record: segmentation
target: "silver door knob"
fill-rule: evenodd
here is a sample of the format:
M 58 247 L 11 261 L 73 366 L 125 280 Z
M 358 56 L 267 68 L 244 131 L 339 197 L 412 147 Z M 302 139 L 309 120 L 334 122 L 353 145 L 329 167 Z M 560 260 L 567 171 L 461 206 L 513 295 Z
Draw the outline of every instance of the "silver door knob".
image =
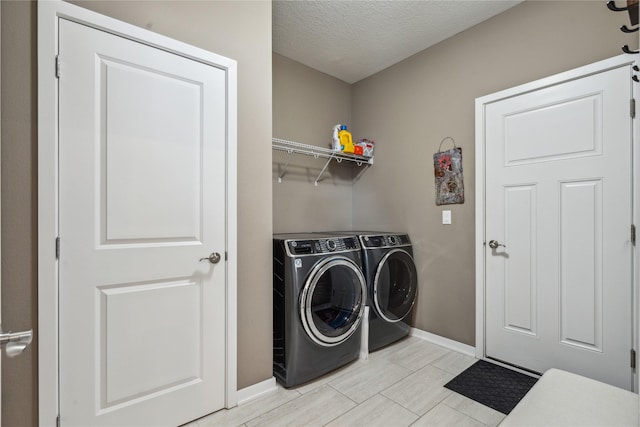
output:
M 495 240 L 490 240 L 489 243 L 489 247 L 493 249 L 496 249 L 501 246 L 506 248 L 506 245 L 502 244 Z
M 21 354 L 32 341 L 33 335 L 33 330 L 15 333 L 11 332 L 0 332 L 0 345 L 4 346 L 6 355 L 9 357 L 15 357 Z
M 208 257 L 202 258 L 198 261 L 202 261 L 207 260 L 212 264 L 216 264 L 221 260 L 221 256 L 219 253 L 215 252 L 212 252 Z

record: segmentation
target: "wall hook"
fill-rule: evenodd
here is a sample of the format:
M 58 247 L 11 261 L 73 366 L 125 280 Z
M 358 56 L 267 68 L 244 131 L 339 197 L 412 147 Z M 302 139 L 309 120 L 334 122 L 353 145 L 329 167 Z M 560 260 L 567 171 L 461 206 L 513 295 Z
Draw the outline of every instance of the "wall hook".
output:
M 629 15 L 630 21 L 632 26 L 638 25 L 638 12 L 639 6 L 638 0 L 627 0 L 627 7 L 620 7 L 616 6 L 615 2 L 616 1 L 612 0 L 606 3 L 608 9 L 616 12 L 627 11 Z
M 640 82 L 640 80 L 637 75 L 633 75 L 632 78 L 635 82 Z
M 629 46 L 628 45 L 624 45 L 622 48 L 622 50 L 624 53 L 631 54 L 636 54 L 640 53 L 640 51 L 634 51 L 630 50 Z
M 606 5 L 609 10 L 617 12 L 624 11 L 628 10 L 628 7 L 617 7 L 614 0 L 610 0 Z
M 626 26 L 628 25 L 624 25 L 620 27 L 620 30 L 625 33 L 631 33 L 636 32 L 638 31 L 640 27 L 636 26 L 635 28 L 630 28 Z

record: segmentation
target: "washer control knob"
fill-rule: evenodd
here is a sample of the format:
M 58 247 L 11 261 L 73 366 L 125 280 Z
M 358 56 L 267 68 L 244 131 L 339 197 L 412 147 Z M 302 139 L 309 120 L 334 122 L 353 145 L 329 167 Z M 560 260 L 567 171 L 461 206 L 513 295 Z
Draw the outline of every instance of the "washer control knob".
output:
M 397 243 L 397 241 L 396 236 L 389 236 L 389 243 L 392 245 L 396 245 Z
M 331 240 L 327 240 L 326 244 L 328 249 L 331 251 L 334 251 L 336 249 L 336 245 L 335 241 Z

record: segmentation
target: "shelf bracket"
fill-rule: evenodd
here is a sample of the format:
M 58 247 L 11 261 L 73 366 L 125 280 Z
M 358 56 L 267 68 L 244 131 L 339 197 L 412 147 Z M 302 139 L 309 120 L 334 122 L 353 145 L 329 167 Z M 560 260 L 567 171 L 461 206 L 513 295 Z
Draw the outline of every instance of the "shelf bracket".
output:
M 331 154 L 324 166 L 317 177 L 314 182 L 314 185 L 317 186 L 319 181 L 321 177 L 324 173 L 332 159 L 334 158 L 334 154 Z
M 287 150 L 288 155 L 286 164 L 285 164 L 281 173 L 278 177 L 278 183 L 282 183 L 282 179 L 285 175 L 287 171 L 289 164 L 292 158 L 292 155 L 293 151 L 291 150 Z

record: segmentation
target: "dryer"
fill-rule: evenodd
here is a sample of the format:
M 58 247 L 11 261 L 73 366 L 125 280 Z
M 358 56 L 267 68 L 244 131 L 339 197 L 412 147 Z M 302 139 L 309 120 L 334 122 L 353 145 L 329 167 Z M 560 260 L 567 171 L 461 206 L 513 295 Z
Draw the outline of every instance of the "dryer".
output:
M 372 232 L 357 232 L 362 247 L 364 272 L 367 282 L 369 314 L 369 330 L 368 343 L 369 351 L 373 351 L 390 344 L 408 335 L 410 331 L 413 308 L 417 295 L 418 288 L 417 271 L 414 263 L 412 246 L 408 234 Z
M 273 237 L 273 374 L 286 388 L 298 385 L 313 379 L 355 360 L 359 356 L 361 337 L 361 322 L 366 302 L 366 280 L 362 271 L 360 242 L 356 235 L 280 234 Z

